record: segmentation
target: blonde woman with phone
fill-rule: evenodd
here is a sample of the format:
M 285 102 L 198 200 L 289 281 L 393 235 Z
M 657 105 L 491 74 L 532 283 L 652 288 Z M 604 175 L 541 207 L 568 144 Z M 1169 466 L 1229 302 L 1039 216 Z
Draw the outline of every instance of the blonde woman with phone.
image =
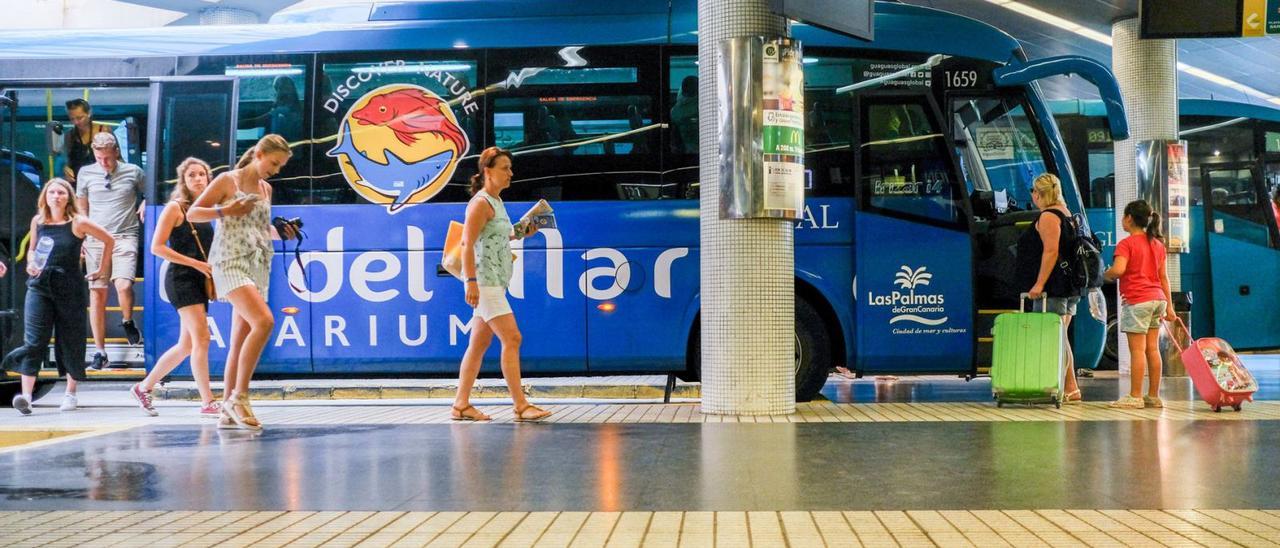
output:
M 262 428 L 261 422 L 255 417 L 248 398 L 250 380 L 274 327 L 274 319 L 266 302 L 273 250 L 271 239 L 282 237 L 293 238 L 292 230 L 283 235 L 276 234 L 270 222 L 272 187 L 266 180 L 279 172 L 292 155 L 289 145 L 280 135 L 268 134 L 242 156 L 235 169 L 218 176 L 199 197 L 187 213 L 192 222 L 219 221 L 209 253 L 209 260 L 218 298 L 233 305 L 232 333 L 224 379 L 225 388 L 219 428 L 238 428 L 256 431 Z

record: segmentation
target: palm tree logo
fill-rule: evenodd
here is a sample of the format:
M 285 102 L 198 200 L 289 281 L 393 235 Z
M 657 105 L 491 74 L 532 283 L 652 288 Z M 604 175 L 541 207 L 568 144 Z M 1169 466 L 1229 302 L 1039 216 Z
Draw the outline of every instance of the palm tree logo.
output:
M 913 293 L 915 288 L 922 285 L 929 285 L 932 275 L 926 272 L 927 267 L 923 266 L 914 270 L 903 264 L 900 271 L 896 274 L 894 283 L 904 289 Z

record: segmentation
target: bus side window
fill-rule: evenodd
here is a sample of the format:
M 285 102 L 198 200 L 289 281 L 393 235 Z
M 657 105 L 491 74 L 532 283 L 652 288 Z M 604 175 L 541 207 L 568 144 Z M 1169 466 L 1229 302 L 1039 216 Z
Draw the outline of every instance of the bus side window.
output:
M 487 77 L 493 83 L 524 74 L 519 84 L 485 95 L 492 107 L 494 144 L 518 155 L 510 200 L 637 200 L 677 198 L 676 185 L 661 182 L 661 156 L 662 118 L 657 72 L 659 49 L 652 47 L 590 47 L 576 50 L 587 64 L 566 66 L 559 49 L 490 50 Z
M 240 157 L 265 134 L 278 134 L 290 143 L 297 143 L 304 140 L 305 92 L 307 85 L 307 64 L 289 64 L 282 66 L 258 67 L 256 63 L 229 65 L 224 69 L 226 74 L 239 76 L 239 114 L 237 124 L 236 158 Z M 278 175 L 278 179 L 290 179 L 290 183 L 274 185 L 273 202 L 280 205 L 311 203 L 309 183 L 305 180 L 310 171 L 310 157 L 304 152 L 295 150 L 294 155 Z
M 678 198 L 699 199 L 699 180 L 698 150 L 700 143 L 698 102 L 699 80 L 696 54 L 683 55 L 673 54 L 667 59 L 664 119 L 668 122 L 664 135 L 663 175 L 662 182 L 673 187 Z
M 948 223 L 960 222 L 962 209 L 952 176 L 952 169 L 946 146 L 946 140 L 923 98 L 912 97 L 883 100 L 864 99 L 862 109 L 862 132 L 865 141 L 861 144 L 862 163 L 861 182 L 865 206 Z
M 806 197 L 853 197 L 852 110 L 849 95 L 835 95 L 837 88 L 852 80 L 855 59 L 835 57 L 805 57 L 805 137 Z

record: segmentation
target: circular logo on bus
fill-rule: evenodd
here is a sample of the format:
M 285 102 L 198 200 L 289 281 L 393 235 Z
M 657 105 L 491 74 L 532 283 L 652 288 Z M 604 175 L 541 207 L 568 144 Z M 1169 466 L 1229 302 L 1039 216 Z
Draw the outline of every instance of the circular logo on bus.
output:
M 326 154 L 338 159 L 341 173 L 352 188 L 370 202 L 387 205 L 389 213 L 394 214 L 406 206 L 424 203 L 436 195 L 452 177 L 458 161 L 469 150 L 469 143 L 448 103 L 431 91 L 415 85 L 397 84 L 380 87 L 367 93 L 354 103 L 342 119 L 338 144 Z

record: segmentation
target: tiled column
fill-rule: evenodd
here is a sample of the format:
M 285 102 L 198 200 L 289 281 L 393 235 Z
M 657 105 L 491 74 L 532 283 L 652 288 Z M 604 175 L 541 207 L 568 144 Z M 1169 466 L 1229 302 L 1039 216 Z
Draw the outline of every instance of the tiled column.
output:
M 717 44 L 724 39 L 743 36 L 788 36 L 787 21 L 769 12 L 767 0 L 698 0 L 699 57 L 701 300 L 701 352 L 702 412 L 712 414 L 755 415 L 789 414 L 794 412 L 794 229 L 791 223 L 774 219 L 719 220 L 719 148 L 717 138 Z
M 1123 209 L 1126 204 L 1138 198 L 1135 156 L 1137 142 L 1152 139 L 1178 139 L 1177 56 L 1175 40 L 1140 40 L 1139 19 L 1131 18 L 1115 22 L 1112 27 L 1112 53 L 1113 71 L 1118 81 L 1127 112 L 1131 139 L 1115 142 L 1115 232 L 1117 241 L 1127 236 L 1122 227 Z M 1180 291 L 1180 266 L 1179 255 L 1170 253 L 1168 259 L 1167 268 L 1172 290 Z M 1129 372 L 1129 358 L 1127 341 L 1123 334 L 1119 334 L 1119 369 L 1122 374 Z

